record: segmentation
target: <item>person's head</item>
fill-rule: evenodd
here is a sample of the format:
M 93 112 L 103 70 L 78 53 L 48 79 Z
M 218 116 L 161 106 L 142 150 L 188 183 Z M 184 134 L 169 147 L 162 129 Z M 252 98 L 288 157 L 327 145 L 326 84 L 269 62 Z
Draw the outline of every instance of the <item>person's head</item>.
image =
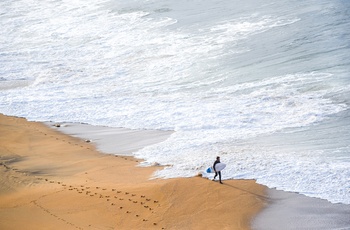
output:
M 220 160 L 220 157 L 218 156 L 215 158 L 218 160 Z

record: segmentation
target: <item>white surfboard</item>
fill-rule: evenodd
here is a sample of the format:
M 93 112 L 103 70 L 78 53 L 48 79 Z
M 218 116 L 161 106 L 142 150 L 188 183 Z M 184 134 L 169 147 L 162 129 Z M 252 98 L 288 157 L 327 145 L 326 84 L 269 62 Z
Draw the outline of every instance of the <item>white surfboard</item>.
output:
M 222 170 L 226 167 L 226 164 L 222 163 L 217 163 L 215 166 L 216 171 L 218 172 Z
M 216 171 L 218 172 L 222 170 L 226 167 L 226 164 L 222 163 L 219 163 L 215 165 Z M 213 167 L 209 167 L 206 171 L 208 173 L 215 173 L 215 169 L 214 171 Z

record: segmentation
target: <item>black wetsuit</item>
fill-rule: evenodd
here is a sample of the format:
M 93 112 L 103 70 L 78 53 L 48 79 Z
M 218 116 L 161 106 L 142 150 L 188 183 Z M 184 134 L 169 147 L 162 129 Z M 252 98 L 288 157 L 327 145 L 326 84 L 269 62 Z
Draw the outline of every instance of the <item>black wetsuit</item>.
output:
M 213 166 L 214 172 L 215 170 L 215 175 L 213 180 L 216 180 L 214 179 L 218 176 L 216 175 L 219 175 L 219 180 L 221 184 L 221 171 L 217 172 L 215 168 L 216 164 L 221 162 L 220 161 L 220 160 L 217 159 L 214 163 Z

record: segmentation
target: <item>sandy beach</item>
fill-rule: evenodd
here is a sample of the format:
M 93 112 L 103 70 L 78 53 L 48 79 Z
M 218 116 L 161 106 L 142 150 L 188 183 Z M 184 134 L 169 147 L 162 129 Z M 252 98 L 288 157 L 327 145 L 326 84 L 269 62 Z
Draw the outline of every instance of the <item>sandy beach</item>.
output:
M 157 179 L 150 180 L 153 173 L 160 167 L 137 167 L 140 160 L 128 156 L 107 154 L 97 150 L 93 143 L 88 143 L 83 139 L 70 136 L 57 131 L 40 122 L 29 122 L 25 119 L 0 115 L 0 229 L 153 229 L 207 229 L 208 227 L 216 229 L 250 229 L 252 218 L 267 204 L 266 187 L 257 184 L 252 180 L 234 180 L 224 181 L 223 185 L 201 177 L 172 179 L 165 180 Z

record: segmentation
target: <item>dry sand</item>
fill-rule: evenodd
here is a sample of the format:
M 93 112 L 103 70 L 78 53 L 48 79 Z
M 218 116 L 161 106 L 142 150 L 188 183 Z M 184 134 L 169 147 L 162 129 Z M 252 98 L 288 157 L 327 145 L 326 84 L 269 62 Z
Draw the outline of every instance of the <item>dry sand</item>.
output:
M 236 180 L 224 181 L 223 185 L 200 177 L 163 180 L 158 179 L 149 180 L 157 167 L 137 167 L 138 160 L 130 157 L 99 153 L 91 143 L 86 143 L 84 140 L 66 135 L 52 129 L 41 123 L 29 122 L 22 118 L 9 117 L 0 114 L 0 229 L 136 229 L 250 229 L 250 223 L 252 219 L 263 207 L 267 200 L 265 196 L 266 188 L 257 184 L 252 180 Z

